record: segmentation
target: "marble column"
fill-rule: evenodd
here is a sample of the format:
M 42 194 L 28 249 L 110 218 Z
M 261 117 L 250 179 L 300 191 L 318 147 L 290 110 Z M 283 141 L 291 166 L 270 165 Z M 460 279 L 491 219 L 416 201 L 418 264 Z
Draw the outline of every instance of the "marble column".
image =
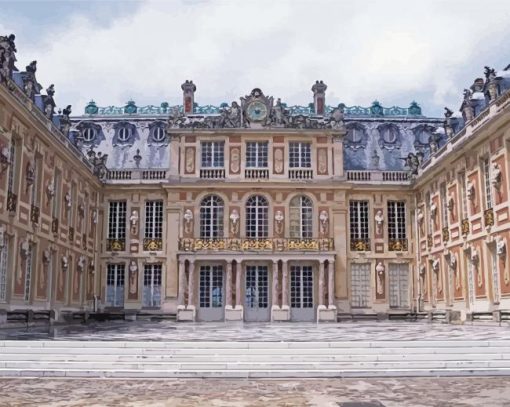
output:
M 225 303 L 226 307 L 232 307 L 232 261 L 228 261 L 226 267 L 226 296 Z
M 179 307 L 183 307 L 186 305 L 184 304 L 186 285 L 185 263 L 185 261 L 184 260 L 180 260 L 178 264 L 179 264 L 179 282 L 178 301 L 178 305 Z
M 334 280 L 335 266 L 334 261 L 329 261 L 328 264 L 328 307 L 331 308 L 337 307 L 335 305 L 335 278 Z
M 236 307 L 242 307 L 242 297 L 241 293 L 242 287 L 242 263 L 237 261 L 236 266 Z
M 194 261 L 190 261 L 189 264 L 189 271 L 188 292 L 188 307 L 195 307 L 195 276 L 195 266 Z
M 278 292 L 278 279 L 279 275 L 278 270 L 278 261 L 273 261 L 273 266 L 272 287 L 272 307 L 279 307 Z
M 324 305 L 325 291 L 324 293 L 325 283 L 325 268 L 324 261 L 320 261 L 319 264 L 319 294 L 318 305 L 322 307 Z M 328 288 L 329 290 L 329 285 Z
M 282 262 L 282 308 L 288 308 L 289 306 L 288 289 L 288 262 L 284 259 Z

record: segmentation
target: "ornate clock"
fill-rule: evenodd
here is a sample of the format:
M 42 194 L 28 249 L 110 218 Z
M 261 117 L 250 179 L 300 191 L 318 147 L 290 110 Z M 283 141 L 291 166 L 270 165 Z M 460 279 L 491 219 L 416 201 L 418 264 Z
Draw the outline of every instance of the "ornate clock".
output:
M 255 100 L 248 104 L 246 111 L 248 116 L 249 120 L 255 122 L 259 122 L 263 121 L 267 118 L 268 112 L 267 106 L 262 102 L 257 100 Z

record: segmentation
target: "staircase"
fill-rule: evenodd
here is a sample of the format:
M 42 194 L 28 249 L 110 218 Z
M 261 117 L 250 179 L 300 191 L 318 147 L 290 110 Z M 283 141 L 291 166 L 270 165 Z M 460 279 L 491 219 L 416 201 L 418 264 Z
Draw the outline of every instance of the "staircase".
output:
M 191 342 L 89 341 L 0 341 L 0 376 L 51 377 L 195 378 L 212 377 L 219 378 L 376 377 L 425 376 L 481 376 L 510 375 L 510 340 L 485 340 L 475 341 L 461 340 L 409 341 L 331 342 L 209 342 L 195 341 Z

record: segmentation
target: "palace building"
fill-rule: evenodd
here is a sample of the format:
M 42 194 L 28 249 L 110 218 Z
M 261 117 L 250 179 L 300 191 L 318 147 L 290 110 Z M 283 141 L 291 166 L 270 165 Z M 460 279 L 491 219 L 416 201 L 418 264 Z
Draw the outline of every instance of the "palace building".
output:
M 459 112 L 446 109 L 445 118 L 426 117 L 415 101 L 407 107 L 383 107 L 377 100 L 369 107 L 326 104 L 327 85 L 319 80 L 312 85 L 309 106 L 292 106 L 256 87 L 233 103 L 202 106 L 195 102 L 196 85 L 187 79 L 182 85 L 182 105 L 137 106 L 133 100 L 121 107 L 101 107 L 91 100 L 81 115 L 72 115 L 71 106 L 56 112 L 53 84 L 44 91 L 36 78 L 36 61 L 20 72 L 16 67 L 14 36 L 0 37 L 0 306 L 4 316 L 17 310 L 51 311 L 54 318 L 80 313 L 175 314 L 180 321 L 336 321 L 356 314 L 401 315 L 423 312 L 453 312 L 461 318 L 510 308 L 510 266 L 506 252 L 510 236 L 509 191 L 510 127 L 510 66 L 500 71 L 489 68 L 465 92 Z

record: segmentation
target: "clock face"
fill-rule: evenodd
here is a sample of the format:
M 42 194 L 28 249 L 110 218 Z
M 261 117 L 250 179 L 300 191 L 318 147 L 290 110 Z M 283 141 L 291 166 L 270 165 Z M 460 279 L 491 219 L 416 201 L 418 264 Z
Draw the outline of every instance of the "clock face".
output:
M 248 118 L 252 121 L 263 121 L 267 116 L 267 108 L 265 104 L 259 101 L 255 101 L 251 103 L 250 103 L 247 108 L 247 112 Z

